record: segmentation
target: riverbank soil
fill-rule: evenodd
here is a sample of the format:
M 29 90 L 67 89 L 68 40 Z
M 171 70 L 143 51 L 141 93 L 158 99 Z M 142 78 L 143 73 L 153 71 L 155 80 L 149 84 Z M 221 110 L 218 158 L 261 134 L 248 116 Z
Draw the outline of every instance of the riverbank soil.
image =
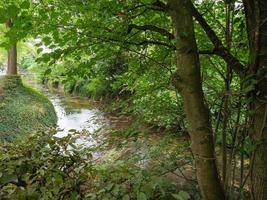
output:
M 0 141 L 10 141 L 14 140 L 18 136 L 22 136 L 26 134 L 32 133 L 38 129 L 46 127 L 50 127 L 55 125 L 57 120 L 56 114 L 52 104 L 47 98 L 38 92 L 27 86 L 23 85 L 20 76 L 14 75 L 2 76 L 0 78 Z

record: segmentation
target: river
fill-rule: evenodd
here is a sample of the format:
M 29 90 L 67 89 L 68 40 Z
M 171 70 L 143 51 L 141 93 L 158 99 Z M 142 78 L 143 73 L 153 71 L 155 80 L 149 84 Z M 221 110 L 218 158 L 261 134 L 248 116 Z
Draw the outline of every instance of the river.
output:
M 106 126 L 110 126 L 110 123 L 107 119 L 102 111 L 97 108 L 96 103 L 91 100 L 84 98 L 77 97 L 69 95 L 66 95 L 58 90 L 50 89 L 47 88 L 42 85 L 35 83 L 32 78 L 26 78 L 22 75 L 24 81 L 49 98 L 54 107 L 58 119 L 57 124 L 57 133 L 55 136 L 59 137 L 63 137 L 69 134 L 73 134 L 75 131 L 80 132 L 80 135 L 76 141 L 79 145 L 89 146 L 95 143 L 95 141 L 92 137 L 92 133 Z M 0 75 L 4 75 L 6 73 L 0 69 Z
M 89 146 L 95 143 L 95 141 L 92 136 L 92 132 L 93 133 L 102 128 L 111 124 L 107 119 L 102 111 L 100 111 L 92 100 L 77 97 L 68 95 L 65 95 L 58 91 L 52 90 L 52 91 L 45 88 L 42 88 L 40 91 L 47 96 L 53 105 L 55 109 L 58 118 L 57 125 L 58 132 L 55 136 L 59 137 L 63 137 L 76 131 L 80 132 L 80 135 L 76 141 L 76 143 L 80 145 Z

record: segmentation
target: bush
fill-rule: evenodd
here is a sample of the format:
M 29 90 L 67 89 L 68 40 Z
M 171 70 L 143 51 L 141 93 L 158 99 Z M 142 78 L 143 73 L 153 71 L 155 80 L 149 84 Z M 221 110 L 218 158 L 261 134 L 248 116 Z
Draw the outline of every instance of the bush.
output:
M 104 79 L 104 77 L 97 77 L 92 79 L 91 79 L 89 83 L 86 85 L 84 87 L 85 90 L 89 92 L 87 93 L 91 95 L 90 96 L 98 98 L 102 96 L 108 96 L 108 95 L 110 92 L 110 88 L 107 80 Z
M 20 68 L 24 69 L 28 69 L 34 65 L 35 63 L 35 58 L 30 55 L 23 57 L 20 64 Z
M 79 133 L 74 133 L 63 138 L 58 138 L 54 136 L 55 130 L 38 132 L 29 136 L 26 140 L 18 141 L 12 143 L 0 145 L 0 196 L 4 199 L 38 199 L 56 200 L 71 199 L 78 200 L 82 199 L 95 200 L 122 200 L 133 199 L 142 200 L 155 199 L 168 200 L 177 199 L 173 196 L 176 190 L 173 184 L 165 180 L 162 175 L 166 173 L 163 164 L 165 165 L 173 162 L 173 157 L 177 154 L 176 145 L 165 147 L 171 140 L 166 141 L 162 140 L 153 146 L 148 154 L 140 153 L 142 154 L 134 153 L 130 155 L 126 155 L 124 159 L 120 159 L 116 158 L 116 150 L 104 155 L 103 159 L 93 156 L 96 151 L 104 151 L 103 147 L 96 145 L 89 148 L 81 148 L 75 145 L 75 141 Z M 157 158 L 160 153 L 162 155 L 161 159 L 162 163 L 153 167 L 141 163 L 149 162 L 148 158 Z M 172 148 L 174 155 L 165 157 L 162 153 L 164 149 L 170 152 Z
M 142 116 L 142 118 L 145 122 L 149 123 L 154 124 L 161 127 L 171 128 L 178 120 L 178 111 L 175 96 L 172 96 L 170 91 L 156 91 L 153 93 L 147 94 L 141 97 L 136 99 L 133 101 L 134 107 L 134 111 L 138 116 Z

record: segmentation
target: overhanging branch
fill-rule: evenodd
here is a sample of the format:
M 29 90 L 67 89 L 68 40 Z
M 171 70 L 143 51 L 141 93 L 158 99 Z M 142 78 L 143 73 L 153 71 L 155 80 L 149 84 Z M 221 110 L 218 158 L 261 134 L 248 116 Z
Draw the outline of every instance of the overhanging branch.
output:
M 200 24 L 215 47 L 214 50 L 218 56 L 222 57 L 225 61 L 238 75 L 242 76 L 245 74 L 245 70 L 246 70 L 245 66 L 241 64 L 239 60 L 231 54 L 223 44 L 221 40 L 219 38 L 214 31 L 206 21 L 190 0 L 189 3 L 189 8 L 190 8 L 192 13 L 195 18 L 199 23 Z
M 142 41 L 138 43 L 132 43 L 126 42 L 126 43 L 134 45 L 150 45 L 148 44 L 157 45 L 164 46 L 174 50 L 176 49 L 176 47 L 172 45 L 159 41 L 145 40 L 143 41 Z
M 202 55 L 217 55 L 216 49 L 210 49 L 206 50 L 199 50 L 198 53 Z
M 146 31 L 148 30 L 151 31 L 156 32 L 162 35 L 167 37 L 170 41 L 171 40 L 175 39 L 174 35 L 169 32 L 165 29 L 157 27 L 158 26 L 150 25 L 142 25 L 142 26 L 140 25 L 130 24 L 128 28 L 128 33 L 129 33 L 134 29 Z

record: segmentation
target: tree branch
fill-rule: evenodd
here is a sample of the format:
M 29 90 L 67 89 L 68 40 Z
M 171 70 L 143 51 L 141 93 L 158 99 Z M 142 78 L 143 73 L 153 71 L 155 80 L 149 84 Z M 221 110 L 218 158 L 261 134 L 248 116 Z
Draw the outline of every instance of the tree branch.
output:
M 202 55 L 217 55 L 216 49 L 210 49 L 206 50 L 199 50 L 198 53 Z
M 126 42 L 126 43 L 134 45 L 148 45 L 150 44 L 155 45 L 159 45 L 167 47 L 171 49 L 176 50 L 176 47 L 172 45 L 159 41 L 145 40 L 143 41 L 142 41 L 138 43 L 132 43 Z
M 130 24 L 128 28 L 128 33 L 129 33 L 133 30 L 131 29 L 136 29 L 140 30 L 147 31 L 147 30 L 159 33 L 164 36 L 165 36 L 170 40 L 171 40 L 175 39 L 174 35 L 169 32 L 165 29 L 157 27 L 158 26 L 150 25 L 143 25 L 141 26 L 133 24 Z
M 165 3 L 161 2 L 160 0 L 156 0 L 155 2 L 147 4 L 139 4 L 134 7 L 128 10 L 131 11 L 141 8 L 145 8 L 144 7 L 151 10 L 160 11 L 164 11 L 166 10 L 166 6 Z
M 166 11 L 166 7 L 167 8 L 165 3 L 161 2 L 160 0 L 156 0 L 155 2 L 151 4 L 152 6 L 150 9 L 161 11 Z
M 214 51 L 218 56 L 222 57 L 225 61 L 238 75 L 242 76 L 245 74 L 245 70 L 246 70 L 245 66 L 241 64 L 239 60 L 230 53 L 224 46 L 222 42 L 219 38 L 214 31 L 195 7 L 191 1 L 191 0 L 187 2 L 189 2 L 189 9 L 191 9 L 192 14 L 202 27 L 211 41 L 214 45 L 215 46 Z

